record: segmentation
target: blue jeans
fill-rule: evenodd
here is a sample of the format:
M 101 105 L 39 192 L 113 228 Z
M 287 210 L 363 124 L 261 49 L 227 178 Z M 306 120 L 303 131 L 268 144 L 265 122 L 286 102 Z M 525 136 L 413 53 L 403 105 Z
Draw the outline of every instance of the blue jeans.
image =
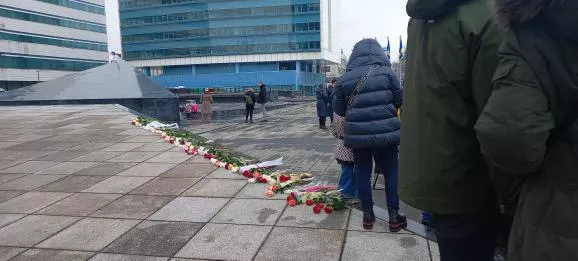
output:
M 356 180 L 356 176 L 354 174 L 354 164 L 351 162 L 340 162 L 342 170 L 341 175 L 339 181 L 339 189 L 341 189 L 342 194 L 347 198 L 356 198 L 358 197 Z
M 380 163 L 385 179 L 385 188 L 388 211 L 399 210 L 398 179 L 398 150 L 397 146 L 391 146 L 369 149 L 354 149 L 355 165 L 354 174 L 357 179 L 359 198 L 364 210 L 372 209 L 374 204 L 372 195 L 371 176 L 373 168 L 373 160 Z

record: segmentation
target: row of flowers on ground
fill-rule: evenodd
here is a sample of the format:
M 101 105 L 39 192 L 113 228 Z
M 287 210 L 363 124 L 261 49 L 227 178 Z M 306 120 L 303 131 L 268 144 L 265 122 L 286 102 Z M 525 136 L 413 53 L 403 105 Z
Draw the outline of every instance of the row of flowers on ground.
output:
M 287 204 L 292 207 L 303 204 L 312 207 L 313 213 L 317 214 L 323 212 L 330 214 L 335 210 L 341 210 L 346 208 L 345 200 L 336 186 L 316 182 L 310 173 L 293 173 L 285 171 L 275 171 L 274 167 L 282 164 L 282 159 L 266 162 L 256 163 L 254 159 L 227 149 L 190 132 L 169 127 L 153 119 L 139 117 L 132 120 L 131 124 L 159 134 L 164 141 L 181 148 L 186 153 L 190 155 L 201 155 L 216 167 L 228 170 L 232 173 L 242 175 L 247 178 L 249 182 L 254 182 L 268 184 L 265 196 L 272 197 L 276 194 L 287 194 Z

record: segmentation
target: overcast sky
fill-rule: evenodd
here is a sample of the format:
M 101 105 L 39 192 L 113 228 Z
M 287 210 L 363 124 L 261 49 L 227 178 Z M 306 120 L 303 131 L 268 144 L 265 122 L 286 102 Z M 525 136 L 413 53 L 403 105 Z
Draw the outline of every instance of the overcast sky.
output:
M 339 29 L 339 39 L 336 45 L 344 49 L 345 53 L 349 54 L 355 43 L 364 38 L 376 38 L 385 47 L 387 43 L 387 37 L 390 37 L 392 53 L 392 58 L 397 60 L 399 45 L 399 37 L 402 36 L 405 46 L 406 36 L 406 30 L 408 19 L 405 9 L 406 0 L 332 0 L 340 6 L 339 11 L 339 18 L 336 22 Z M 118 0 L 106 0 L 109 48 L 112 52 L 121 50 L 120 35 L 118 24 Z

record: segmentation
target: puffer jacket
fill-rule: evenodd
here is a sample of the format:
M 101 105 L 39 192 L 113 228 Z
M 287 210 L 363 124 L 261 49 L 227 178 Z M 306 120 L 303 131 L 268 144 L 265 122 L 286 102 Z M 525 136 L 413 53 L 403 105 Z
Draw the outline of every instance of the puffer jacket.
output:
M 476 128 L 482 152 L 491 163 L 503 170 L 504 175 L 524 180 L 510 236 L 508 261 L 537 261 L 578 260 L 578 119 L 578 33 L 578 1 L 522 0 L 496 0 L 498 18 L 509 30 L 506 38 L 499 51 L 501 61 L 495 73 L 492 85 L 493 91 L 477 123 Z
M 354 163 L 354 156 L 352 150 L 346 147 L 343 140 L 344 136 L 344 132 L 345 118 L 338 115 L 334 113 L 333 115 L 334 121 L 331 126 L 331 130 L 333 135 L 337 140 L 335 150 L 335 158 L 339 163 L 343 162 Z
M 396 114 L 396 109 L 402 106 L 402 89 L 400 83 L 391 68 L 391 64 L 380 44 L 375 39 L 364 39 L 356 44 L 347 65 L 346 72 L 338 81 L 335 90 L 333 105 L 334 112 L 338 115 L 346 118 L 344 142 L 347 147 L 355 149 L 360 148 L 373 148 L 398 145 L 400 140 L 400 122 Z M 378 66 L 371 75 L 367 77 L 364 86 L 355 98 L 348 110 L 348 102 L 354 91 L 358 82 L 372 66 Z

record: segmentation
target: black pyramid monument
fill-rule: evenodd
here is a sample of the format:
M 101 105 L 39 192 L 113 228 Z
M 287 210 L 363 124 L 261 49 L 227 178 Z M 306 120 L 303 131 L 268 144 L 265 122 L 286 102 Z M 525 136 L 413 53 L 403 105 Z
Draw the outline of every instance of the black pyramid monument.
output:
M 61 105 L 84 104 L 118 104 L 138 112 L 146 116 L 156 118 L 168 122 L 180 121 L 178 97 L 176 95 L 158 85 L 141 72 L 124 61 L 120 60 L 87 70 L 65 76 L 52 80 L 10 91 L 0 94 L 0 106 L 29 105 Z

